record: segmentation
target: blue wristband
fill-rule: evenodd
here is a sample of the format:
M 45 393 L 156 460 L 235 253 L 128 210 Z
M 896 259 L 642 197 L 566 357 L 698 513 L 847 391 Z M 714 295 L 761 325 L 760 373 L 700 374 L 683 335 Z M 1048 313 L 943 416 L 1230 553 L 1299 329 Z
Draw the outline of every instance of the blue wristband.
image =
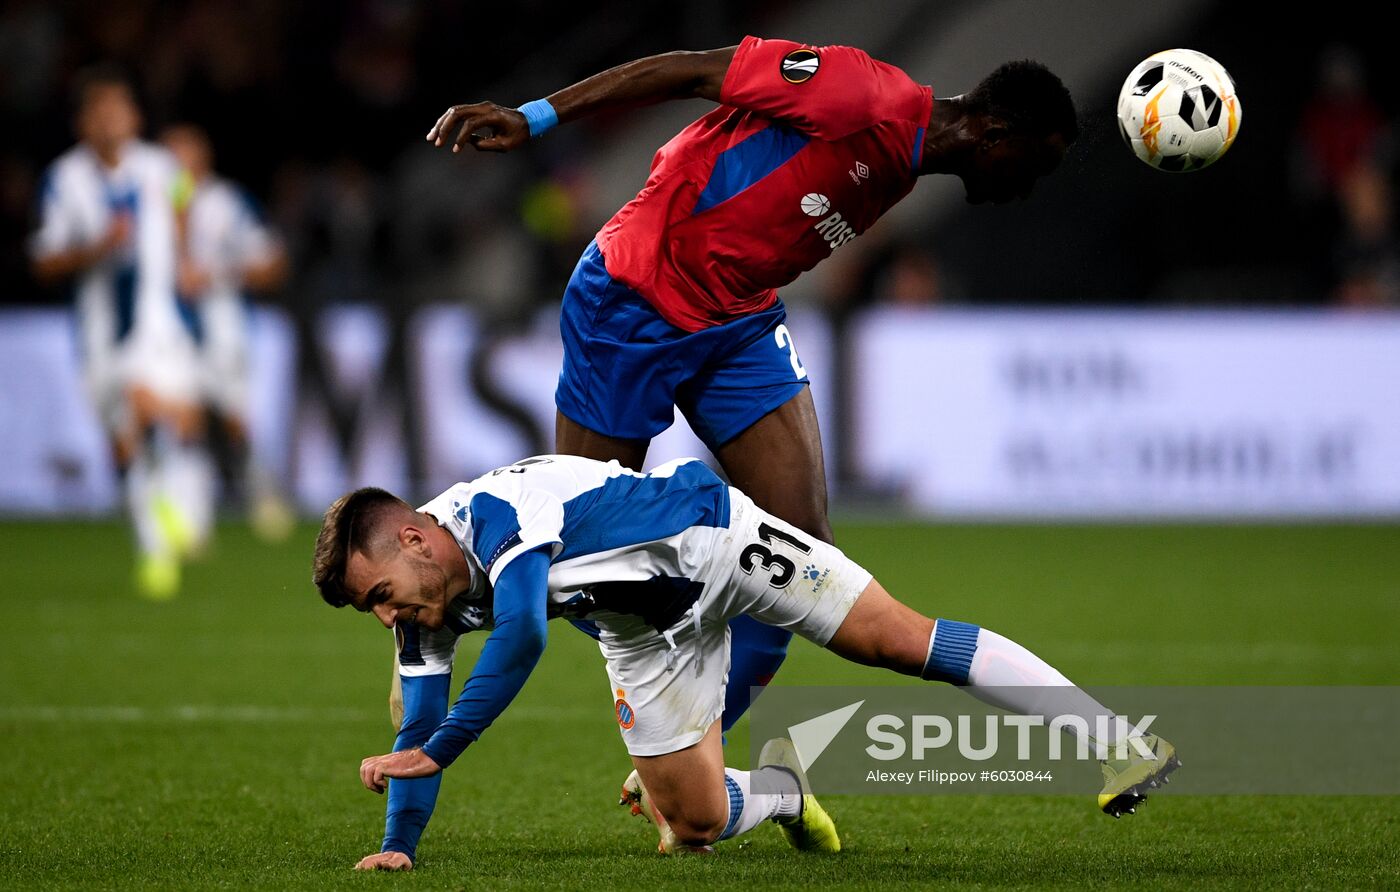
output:
M 531 137 L 535 138 L 540 136 L 558 124 L 557 113 L 551 104 L 545 99 L 539 99 L 524 104 L 516 109 L 526 117 Z

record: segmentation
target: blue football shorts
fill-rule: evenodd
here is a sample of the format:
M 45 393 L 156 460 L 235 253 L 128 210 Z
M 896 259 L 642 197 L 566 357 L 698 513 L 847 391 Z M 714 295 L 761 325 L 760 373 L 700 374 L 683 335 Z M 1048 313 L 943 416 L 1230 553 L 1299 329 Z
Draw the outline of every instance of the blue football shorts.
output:
M 669 324 L 641 295 L 609 276 L 596 243 L 589 243 L 565 290 L 561 318 L 564 358 L 555 401 L 560 413 L 589 430 L 620 439 L 651 439 L 674 423 L 674 408 L 678 407 L 702 441 L 713 451 L 798 394 L 810 382 L 798 359 L 781 300 L 768 309 L 692 333 Z

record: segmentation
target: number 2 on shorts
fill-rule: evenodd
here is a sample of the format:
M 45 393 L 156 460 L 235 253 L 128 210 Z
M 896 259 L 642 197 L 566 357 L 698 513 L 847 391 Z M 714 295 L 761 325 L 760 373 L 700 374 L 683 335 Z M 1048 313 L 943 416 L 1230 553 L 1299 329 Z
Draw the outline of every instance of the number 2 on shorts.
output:
M 774 331 L 775 342 L 780 349 L 787 349 L 789 356 L 789 360 L 797 380 L 807 379 L 807 370 L 802 366 L 795 347 L 795 343 L 789 330 L 785 324 L 779 324 Z

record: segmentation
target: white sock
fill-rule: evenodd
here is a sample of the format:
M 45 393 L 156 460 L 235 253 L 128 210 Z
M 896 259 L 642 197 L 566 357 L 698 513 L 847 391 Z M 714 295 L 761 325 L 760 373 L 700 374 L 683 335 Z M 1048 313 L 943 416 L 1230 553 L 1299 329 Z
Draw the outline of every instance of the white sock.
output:
M 1014 713 L 1046 716 L 1047 723 L 1058 716 L 1073 717 L 1082 722 L 1090 737 L 1110 745 L 1118 740 L 1118 723 L 1113 712 L 1077 687 L 1059 671 L 1022 646 L 994 632 L 964 623 L 938 619 L 930 643 L 930 655 L 923 674 L 923 678 L 942 680 L 965 687 L 968 693 L 985 703 Z M 1063 726 L 1068 733 L 1077 734 L 1077 726 L 1072 723 Z M 941 627 L 945 637 L 938 637 Z
M 175 444 L 167 457 L 166 493 L 189 528 L 192 547 L 201 548 L 207 543 L 213 522 L 215 495 L 215 475 L 212 461 L 206 450 L 199 445 Z
M 133 461 L 126 474 L 124 492 L 128 512 L 134 527 L 139 551 L 143 555 L 165 554 L 169 549 L 156 516 L 155 501 L 156 488 L 155 481 L 156 476 L 148 450 L 144 450 Z
M 802 801 L 800 787 L 795 777 L 785 769 L 769 766 L 750 772 L 729 768 L 725 768 L 725 780 L 730 806 L 729 820 L 719 839 L 728 839 L 747 832 L 766 820 L 778 817 L 795 817 L 801 813 Z M 752 792 L 751 780 L 757 780 L 759 788 L 776 792 L 760 793 Z

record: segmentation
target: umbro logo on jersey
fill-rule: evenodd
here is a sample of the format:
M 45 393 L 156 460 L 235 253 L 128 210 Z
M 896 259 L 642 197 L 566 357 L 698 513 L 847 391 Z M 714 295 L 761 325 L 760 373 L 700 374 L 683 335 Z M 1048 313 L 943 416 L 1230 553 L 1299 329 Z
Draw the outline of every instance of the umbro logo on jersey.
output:
M 863 179 L 868 179 L 870 172 L 869 167 L 862 162 L 857 161 L 853 169 L 848 170 L 848 174 L 856 185 L 859 185 Z
M 805 49 L 793 50 L 782 59 L 780 69 L 783 78 L 790 83 L 799 84 L 810 80 L 818 71 L 820 64 L 820 59 L 816 51 Z

